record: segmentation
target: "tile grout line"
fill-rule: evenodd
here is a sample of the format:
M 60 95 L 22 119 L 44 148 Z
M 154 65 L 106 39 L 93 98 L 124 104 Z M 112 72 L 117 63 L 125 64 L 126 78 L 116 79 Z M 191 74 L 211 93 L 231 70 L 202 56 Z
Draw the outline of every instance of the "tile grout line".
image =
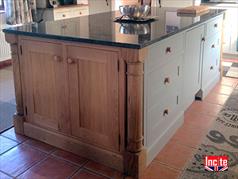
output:
M 184 169 L 180 169 L 172 166 L 163 162 L 156 160 L 152 160 L 156 163 L 158 163 L 170 169 L 174 170 L 178 172 L 182 172 L 183 170 Z
M 62 160 L 71 164 L 73 164 L 79 167 L 83 167 L 88 161 L 88 159 L 84 158 L 86 161 L 82 163 L 84 164 L 80 165 L 76 163 L 71 161 L 59 156 L 54 155 L 53 153 L 56 151 L 58 150 L 56 150 L 49 155 L 51 156 L 58 159 Z M 75 155 L 74 153 L 73 155 Z
M 54 147 L 54 149 L 52 151 L 48 152 L 42 150 L 37 147 L 31 145 L 26 143 L 25 142 L 29 141 L 27 140 L 22 143 L 22 144 L 30 147 L 31 148 L 41 152 L 45 154 L 49 155 L 56 151 L 58 149 Z M 38 141 L 37 139 L 36 141 Z M 40 140 L 39 142 L 41 142 Z M 47 145 L 49 145 L 48 143 Z M 31 140 L 32 140 L 32 139 L 31 138 Z M 34 138 L 34 140 L 35 140 L 35 139 Z M 53 147 L 53 146 L 52 145 L 52 147 Z
M 46 155 L 45 158 L 44 158 L 41 160 L 28 167 L 28 168 L 16 176 L 15 178 L 17 178 L 21 175 L 26 172 L 30 169 L 42 163 L 48 159 L 49 155 Z
M 12 178 L 16 178 L 13 176 L 12 176 L 9 174 L 1 170 L 0 171 L 0 172 Z

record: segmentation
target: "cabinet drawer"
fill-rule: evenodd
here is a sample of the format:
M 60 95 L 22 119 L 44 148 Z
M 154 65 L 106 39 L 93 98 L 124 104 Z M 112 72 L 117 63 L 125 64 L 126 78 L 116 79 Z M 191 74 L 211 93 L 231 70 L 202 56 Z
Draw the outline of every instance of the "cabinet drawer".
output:
M 148 112 L 147 120 L 148 142 L 149 145 L 153 144 L 154 142 L 155 141 L 166 131 L 176 118 L 180 110 L 180 96 L 178 96 L 175 92 L 174 94 L 169 96 L 163 101 L 161 101 L 161 104 L 156 106 L 149 111 Z
M 184 50 L 184 34 L 182 33 L 175 35 L 165 40 L 163 40 L 151 46 L 149 49 L 148 60 L 149 58 L 148 67 L 149 71 L 153 70 L 153 69 L 158 67 L 164 65 L 170 61 L 171 57 L 180 55 Z
M 206 35 L 208 39 L 210 37 L 212 36 L 216 33 L 221 32 L 222 26 L 222 17 L 224 16 L 219 16 L 219 17 L 207 23 L 207 31 Z
M 84 16 L 89 14 L 89 12 L 88 8 L 84 7 L 84 8 L 77 9 L 73 11 L 72 10 L 72 15 L 73 17 L 77 17 Z
M 147 96 L 148 94 L 148 108 L 150 108 L 155 105 L 160 101 L 164 99 L 165 97 L 170 95 L 175 92 L 181 80 L 181 71 L 182 55 L 179 55 L 181 56 L 171 59 L 171 62 L 162 67 L 156 69 L 150 72 L 146 75 L 147 77 L 146 83 L 148 91 Z
M 172 58 L 170 62 L 162 67 L 157 68 L 150 72 L 146 71 L 148 70 L 147 61 L 145 64 L 145 110 L 147 134 L 148 145 L 151 145 L 158 137 L 162 135 L 176 118 L 181 108 L 182 104 L 181 99 L 182 71 L 181 67 L 182 63 L 183 55 Z
M 66 11 L 58 11 L 54 12 L 54 18 L 55 20 L 59 20 L 63 19 L 72 18 L 71 16 L 72 16 L 70 11 L 68 10 L 64 10 Z
M 219 73 L 220 55 L 220 44 L 221 42 L 219 34 L 215 34 L 205 42 L 204 47 L 203 65 L 202 82 L 202 87 L 203 89 L 207 87 L 205 86 L 208 86 L 210 82 L 211 81 L 213 80 L 217 73 Z

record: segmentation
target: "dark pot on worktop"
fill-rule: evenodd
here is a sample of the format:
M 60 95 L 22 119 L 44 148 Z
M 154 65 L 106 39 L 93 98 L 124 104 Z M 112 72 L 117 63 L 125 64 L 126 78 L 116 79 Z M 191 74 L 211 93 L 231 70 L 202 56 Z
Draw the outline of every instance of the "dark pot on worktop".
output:
M 59 0 L 60 4 L 63 5 L 69 5 L 74 3 L 74 0 Z

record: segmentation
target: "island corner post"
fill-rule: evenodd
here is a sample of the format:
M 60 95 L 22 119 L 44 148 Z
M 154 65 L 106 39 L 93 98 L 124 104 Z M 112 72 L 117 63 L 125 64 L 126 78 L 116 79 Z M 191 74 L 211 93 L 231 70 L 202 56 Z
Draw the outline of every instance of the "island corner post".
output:
M 126 99 L 125 120 L 124 130 L 125 136 L 122 156 L 123 160 L 123 168 L 122 170 L 125 174 L 134 178 L 141 178 L 143 172 L 146 167 L 146 149 L 144 146 L 144 133 L 143 129 L 144 123 L 144 69 L 144 61 L 146 58 L 148 52 L 147 48 L 138 49 L 122 48 L 117 48 L 120 52 L 120 57 L 123 62 L 125 66 L 125 79 L 124 83 L 126 83 L 125 88 L 126 94 L 127 95 L 123 97 Z M 15 132 L 21 134 L 25 135 L 24 128 L 25 116 L 24 106 L 23 95 L 22 91 L 23 89 L 20 59 L 20 55 L 22 48 L 19 43 L 20 36 L 13 34 L 5 33 L 6 41 L 10 44 L 12 55 L 12 59 L 14 79 L 15 92 L 16 102 L 16 112 L 14 116 L 14 126 Z M 46 143 L 51 140 L 42 140 L 42 138 L 38 139 Z M 69 151 L 75 153 L 75 151 L 71 151 L 67 148 L 61 148 Z
M 13 69 L 14 86 L 15 90 L 16 109 L 16 112 L 13 117 L 14 128 L 16 133 L 23 134 L 24 136 L 24 107 L 23 102 L 22 87 L 21 74 L 20 70 L 20 66 L 19 49 L 20 51 L 18 44 L 18 37 L 17 35 L 5 34 L 5 38 L 8 43 L 10 44 L 12 61 Z

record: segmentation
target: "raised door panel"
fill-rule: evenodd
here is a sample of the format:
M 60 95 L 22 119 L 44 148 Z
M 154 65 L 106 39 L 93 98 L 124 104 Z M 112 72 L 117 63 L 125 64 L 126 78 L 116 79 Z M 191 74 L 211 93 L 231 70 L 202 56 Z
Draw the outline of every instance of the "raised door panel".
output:
M 204 25 L 202 25 L 187 32 L 186 35 L 185 60 L 184 58 L 184 79 L 183 92 L 184 108 L 186 109 L 193 102 L 195 98 L 195 94 L 200 90 L 201 84 L 201 75 L 202 55 L 202 39 L 204 36 Z
M 147 61 L 145 64 L 145 108 L 147 139 L 146 145 L 151 146 L 167 131 L 171 124 L 175 121 L 182 110 L 181 97 L 182 77 L 181 70 L 182 66 L 183 54 L 177 56 L 171 59 L 169 63 L 162 67 L 157 68 L 156 70 L 149 72 L 147 67 L 149 67 Z
M 78 137 L 85 142 L 116 151 L 119 151 L 119 144 L 118 140 L 119 132 L 119 118 L 118 79 L 118 58 L 117 53 L 94 49 L 71 46 L 67 48 L 68 60 L 70 91 L 70 109 L 72 128 L 72 135 Z
M 26 93 L 24 94 L 25 100 L 27 117 L 27 121 L 32 123 L 36 125 L 51 129 L 68 133 L 70 124 L 69 123 L 67 113 L 67 103 L 66 78 L 66 63 L 63 62 L 62 55 L 62 47 L 58 44 L 48 43 L 32 41 L 22 41 L 23 53 L 22 63 L 23 62 L 24 85 Z

